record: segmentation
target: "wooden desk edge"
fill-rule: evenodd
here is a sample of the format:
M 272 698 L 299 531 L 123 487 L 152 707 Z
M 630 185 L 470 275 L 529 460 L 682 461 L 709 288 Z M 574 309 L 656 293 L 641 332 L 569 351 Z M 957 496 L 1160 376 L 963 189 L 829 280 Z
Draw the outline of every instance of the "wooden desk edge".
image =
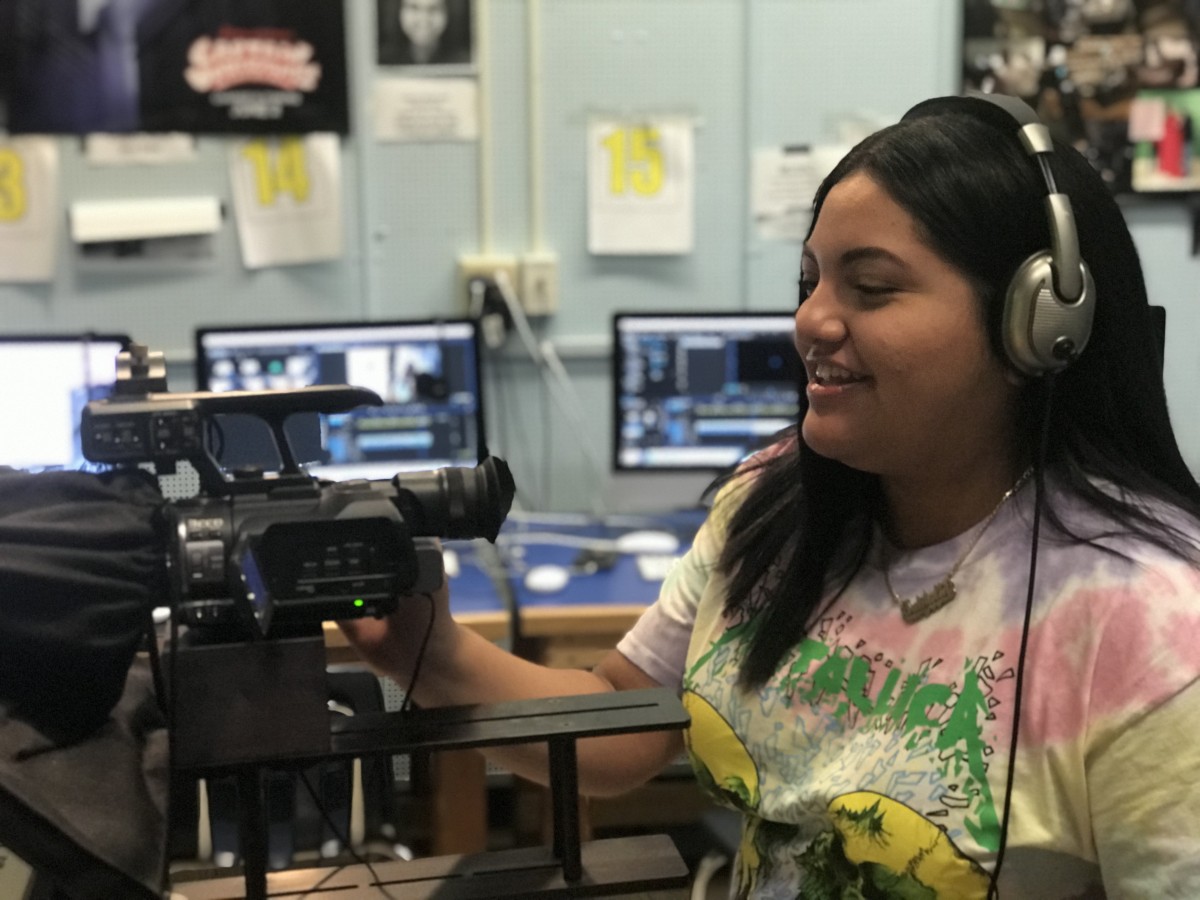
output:
M 647 608 L 645 604 L 599 605 L 575 606 L 566 604 L 529 607 L 522 609 L 520 615 L 521 634 L 525 637 L 540 638 L 566 637 L 583 634 L 622 635 L 633 626 Z M 498 641 L 509 637 L 509 621 L 507 613 L 495 612 L 454 614 L 455 621 L 467 626 L 489 640 Z M 325 622 L 324 629 L 326 648 L 336 651 L 352 650 L 344 635 L 334 622 Z
M 583 634 L 592 635 L 622 635 L 632 627 L 648 607 L 644 604 L 625 604 L 621 605 L 590 605 L 584 606 L 552 605 L 523 608 L 520 613 L 520 630 L 523 637 L 546 638 L 565 637 Z

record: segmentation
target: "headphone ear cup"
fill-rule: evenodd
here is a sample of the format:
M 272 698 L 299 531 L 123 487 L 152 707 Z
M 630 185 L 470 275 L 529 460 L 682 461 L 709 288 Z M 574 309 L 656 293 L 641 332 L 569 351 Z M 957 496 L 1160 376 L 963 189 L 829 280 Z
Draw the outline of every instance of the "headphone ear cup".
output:
M 1032 255 L 1017 270 L 1007 289 L 1002 327 L 1003 344 L 1012 365 L 1026 375 L 1037 376 L 1063 369 L 1082 352 L 1090 336 L 1095 303 L 1094 283 L 1086 264 L 1080 263 L 1084 291 L 1073 301 L 1064 300 L 1057 292 L 1054 280 L 1053 261 L 1050 253 L 1044 251 Z

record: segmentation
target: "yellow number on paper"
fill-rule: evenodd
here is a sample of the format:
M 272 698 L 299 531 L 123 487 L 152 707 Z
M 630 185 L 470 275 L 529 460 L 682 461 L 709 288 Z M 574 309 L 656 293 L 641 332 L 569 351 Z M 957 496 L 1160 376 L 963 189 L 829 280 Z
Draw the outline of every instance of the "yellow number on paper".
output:
M 602 142 L 610 154 L 610 192 L 616 196 L 624 195 L 629 189 L 640 196 L 653 196 L 662 189 L 664 176 L 664 167 L 658 129 L 648 126 L 638 126 L 617 129 Z
M 24 174 L 24 162 L 20 154 L 11 148 L 3 147 L 0 151 L 0 221 L 17 221 L 25 215 L 28 203 Z
M 300 138 L 288 137 L 280 140 L 276 149 L 263 140 L 250 141 L 242 150 L 243 156 L 251 163 L 258 200 L 261 206 L 273 206 L 280 194 L 289 194 L 298 202 L 303 202 L 309 197 L 311 186 L 303 142 Z

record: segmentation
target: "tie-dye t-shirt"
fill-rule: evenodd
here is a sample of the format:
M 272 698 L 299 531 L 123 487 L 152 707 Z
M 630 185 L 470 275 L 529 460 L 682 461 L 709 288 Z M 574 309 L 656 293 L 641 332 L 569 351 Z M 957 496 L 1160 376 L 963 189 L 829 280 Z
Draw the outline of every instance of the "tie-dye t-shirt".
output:
M 735 684 L 752 621 L 724 616 L 725 580 L 715 570 L 729 505 L 720 502 L 691 549 L 667 579 L 660 598 L 619 645 L 620 652 L 661 683 L 679 688 L 693 721 L 686 735 L 688 752 L 701 783 L 720 801 L 745 814 L 732 896 L 760 900 L 790 898 L 985 898 L 1001 841 L 1018 657 L 1028 585 L 1033 489 L 1027 486 L 1000 510 L 954 577 L 958 598 L 921 622 L 906 624 L 882 577 L 881 560 L 889 558 L 891 584 L 902 598 L 922 593 L 944 576 L 976 536 L 978 527 L 942 544 L 902 554 L 877 538 L 870 559 L 763 688 L 746 693 Z M 1109 537 L 1103 541 L 1129 558 L 1054 539 L 1043 522 L 1023 687 L 1015 782 L 998 895 L 1016 900 L 1117 898 L 1200 899 L 1200 570 L 1142 540 Z M 1055 498 L 1065 519 L 1090 535 L 1112 530 L 1074 500 Z

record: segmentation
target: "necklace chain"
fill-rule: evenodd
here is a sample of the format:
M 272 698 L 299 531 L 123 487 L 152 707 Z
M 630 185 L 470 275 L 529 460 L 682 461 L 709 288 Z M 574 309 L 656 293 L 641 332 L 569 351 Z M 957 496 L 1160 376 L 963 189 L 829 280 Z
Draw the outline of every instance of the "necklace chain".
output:
M 951 568 L 932 588 L 910 599 L 901 598 L 892 586 L 889 572 L 890 564 L 883 565 L 883 579 L 892 599 L 900 608 L 903 620 L 908 624 L 913 624 L 933 614 L 953 601 L 957 595 L 953 578 L 977 545 L 982 536 L 1005 503 L 1019 490 L 1032 474 L 1033 468 L 1029 467 L 1005 493 L 987 516 L 966 548 L 960 555 Z

